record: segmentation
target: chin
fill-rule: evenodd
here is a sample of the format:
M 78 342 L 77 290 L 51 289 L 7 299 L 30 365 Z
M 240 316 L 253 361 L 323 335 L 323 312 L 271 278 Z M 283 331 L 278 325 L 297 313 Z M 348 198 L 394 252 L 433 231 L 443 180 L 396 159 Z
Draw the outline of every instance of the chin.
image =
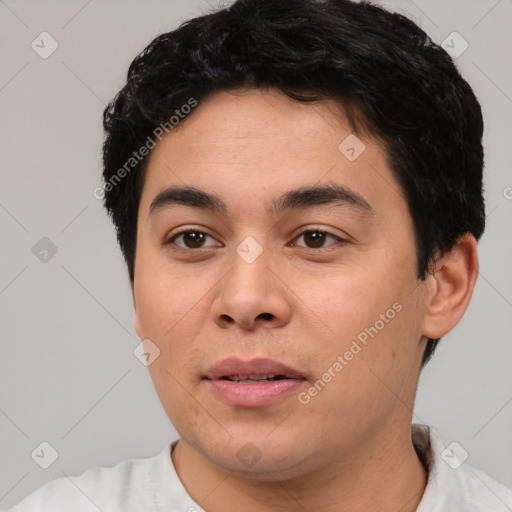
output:
M 284 443 L 277 438 L 273 440 L 245 435 L 238 438 L 230 438 L 226 445 L 218 444 L 211 450 L 203 450 L 203 454 L 213 463 L 224 470 L 245 478 L 260 481 L 281 481 L 300 476 L 307 471 L 306 467 L 311 463 L 312 456 L 298 452 L 297 446 L 301 446 L 290 438 Z
M 256 463 L 250 467 L 246 464 L 240 462 L 236 456 L 229 459 L 224 456 L 222 461 L 217 461 L 217 464 L 223 469 L 242 478 L 263 482 L 285 481 L 302 476 L 308 472 L 304 464 L 296 460 L 289 459 L 285 461 L 276 457 L 269 459 L 261 459 Z

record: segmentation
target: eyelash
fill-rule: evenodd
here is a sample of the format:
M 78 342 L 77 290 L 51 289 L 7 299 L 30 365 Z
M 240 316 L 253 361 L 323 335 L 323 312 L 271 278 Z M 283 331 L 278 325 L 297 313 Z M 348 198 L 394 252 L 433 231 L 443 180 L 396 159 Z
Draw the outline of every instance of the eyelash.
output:
M 175 244 L 175 240 L 180 236 L 189 233 L 196 233 L 203 234 L 213 239 L 214 237 L 205 232 L 198 229 L 192 229 L 188 228 L 174 234 L 164 242 L 163 246 L 175 246 L 171 248 L 176 251 L 199 252 L 208 250 L 212 246 L 196 248 L 197 249 L 182 247 Z M 337 243 L 345 244 L 348 241 L 323 229 L 309 228 L 303 230 L 297 234 L 294 240 L 298 239 L 306 233 L 319 233 L 335 239 Z M 328 248 L 335 244 L 331 244 L 325 247 L 315 248 L 300 245 L 302 248 L 311 250 L 315 252 L 323 252 L 326 250 L 331 250 Z M 293 246 L 297 246 L 294 242 Z

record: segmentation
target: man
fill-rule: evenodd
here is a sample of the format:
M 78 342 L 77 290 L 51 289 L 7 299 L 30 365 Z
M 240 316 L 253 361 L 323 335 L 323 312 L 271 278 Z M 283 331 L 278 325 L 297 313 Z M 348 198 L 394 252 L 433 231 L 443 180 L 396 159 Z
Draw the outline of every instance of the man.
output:
M 482 472 L 463 464 L 453 469 L 443 460 L 457 455 L 446 451 L 434 429 L 410 424 L 419 375 L 441 338 L 458 323 L 469 303 L 478 273 L 476 241 L 484 230 L 482 120 L 479 103 L 447 54 L 409 20 L 372 5 L 339 0 L 239 0 L 229 7 L 188 22 L 175 31 L 159 36 L 131 63 L 127 83 L 105 111 L 104 186 L 100 192 L 114 222 L 132 283 L 136 331 L 144 342 L 155 390 L 180 437 L 151 459 L 125 461 L 114 468 L 94 468 L 77 478 L 52 481 L 19 504 L 14 510 L 276 511 L 498 511 L 512 508 L 512 493 Z

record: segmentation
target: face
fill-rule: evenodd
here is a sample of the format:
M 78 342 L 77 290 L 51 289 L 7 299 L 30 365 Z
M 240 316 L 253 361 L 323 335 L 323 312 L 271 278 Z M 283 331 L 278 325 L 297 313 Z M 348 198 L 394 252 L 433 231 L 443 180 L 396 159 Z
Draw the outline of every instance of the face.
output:
M 408 429 L 424 343 L 422 339 L 426 304 L 425 282 L 417 280 L 413 224 L 403 194 L 387 163 L 384 149 L 377 141 L 352 134 L 341 108 L 335 102 L 297 103 L 276 90 L 251 90 L 216 93 L 198 105 L 179 128 L 162 139 L 150 154 L 139 210 L 134 287 L 136 333 L 158 347 L 160 354 L 149 367 L 158 396 L 183 442 L 209 461 L 225 469 L 261 477 L 268 472 L 281 477 L 313 471 L 341 457 L 348 461 L 376 443 Z

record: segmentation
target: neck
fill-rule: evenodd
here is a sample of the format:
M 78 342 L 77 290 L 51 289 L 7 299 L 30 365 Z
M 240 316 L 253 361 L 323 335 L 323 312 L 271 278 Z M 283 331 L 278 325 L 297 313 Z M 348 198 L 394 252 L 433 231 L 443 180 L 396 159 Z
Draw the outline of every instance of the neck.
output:
M 244 510 L 250 512 L 265 512 L 270 509 L 280 512 L 290 512 L 300 510 L 314 510 L 318 512 L 337 512 L 349 510 L 353 512 L 389 512 L 393 511 L 412 512 L 416 510 L 426 485 L 427 473 L 417 456 L 411 441 L 410 425 L 407 430 L 386 432 L 381 429 L 362 443 L 363 448 L 356 453 L 339 454 L 320 468 L 289 478 L 282 478 L 277 474 L 259 475 L 253 479 L 224 470 L 217 466 L 190 445 L 181 440 L 171 456 L 178 475 L 190 496 L 208 512 L 229 512 L 236 510 Z

